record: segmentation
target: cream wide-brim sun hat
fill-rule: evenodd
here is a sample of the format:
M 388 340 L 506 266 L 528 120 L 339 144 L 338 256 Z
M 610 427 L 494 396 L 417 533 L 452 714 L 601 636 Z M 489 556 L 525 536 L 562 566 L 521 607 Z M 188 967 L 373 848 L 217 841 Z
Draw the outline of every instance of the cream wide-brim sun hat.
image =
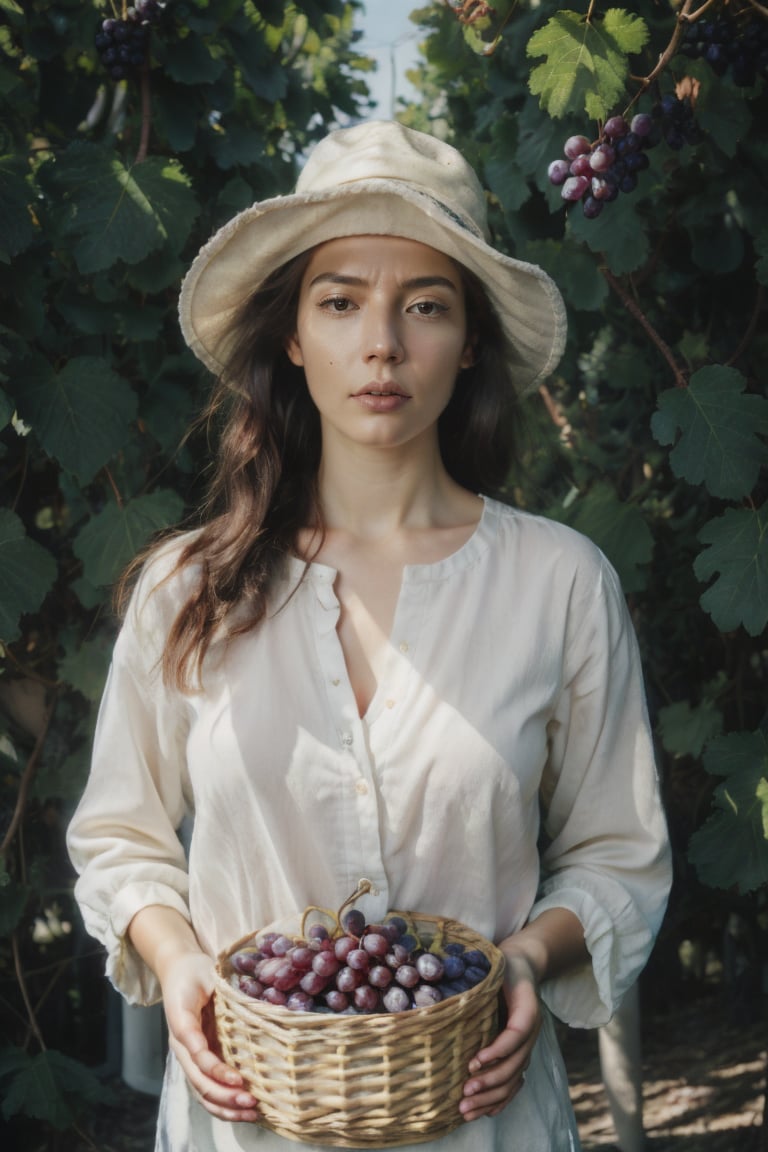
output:
M 522 396 L 532 391 L 553 372 L 563 352 L 566 332 L 566 313 L 560 291 L 540 267 L 507 256 L 490 245 L 485 194 L 473 169 L 455 148 L 435 138 L 392 121 L 373 121 L 332 132 L 313 149 L 292 193 L 253 204 L 222 227 L 199 252 L 182 284 L 179 306 L 181 329 L 190 348 L 216 376 L 225 369 L 233 336 L 232 322 L 244 303 L 270 274 L 294 257 L 326 241 L 347 236 L 385 235 L 406 238 L 431 246 L 466 267 L 480 279 L 499 316 L 508 344 L 508 360 L 517 392 Z

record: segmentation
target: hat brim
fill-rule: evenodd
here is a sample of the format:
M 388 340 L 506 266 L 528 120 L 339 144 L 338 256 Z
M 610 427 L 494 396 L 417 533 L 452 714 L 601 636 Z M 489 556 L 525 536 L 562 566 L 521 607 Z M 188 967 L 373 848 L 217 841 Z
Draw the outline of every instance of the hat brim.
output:
M 438 201 L 400 181 L 377 179 L 346 184 L 332 189 L 273 198 L 249 207 L 220 229 L 201 250 L 182 284 L 179 311 L 182 333 L 193 352 L 218 376 L 227 362 L 233 319 L 245 301 L 271 273 L 289 260 L 325 241 L 351 235 L 392 235 L 422 242 L 458 261 L 479 278 L 496 309 L 508 343 L 508 358 L 517 393 L 523 395 L 535 389 L 556 367 L 564 348 L 567 324 L 564 304 L 557 286 L 540 267 L 501 254 Z

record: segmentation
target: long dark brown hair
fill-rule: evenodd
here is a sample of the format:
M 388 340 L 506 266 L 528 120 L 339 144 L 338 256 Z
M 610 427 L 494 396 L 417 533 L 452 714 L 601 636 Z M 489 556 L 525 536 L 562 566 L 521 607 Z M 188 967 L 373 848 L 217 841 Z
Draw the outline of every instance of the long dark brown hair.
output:
M 291 364 L 284 347 L 295 332 L 300 285 L 312 252 L 304 252 L 273 273 L 244 304 L 231 327 L 227 364 L 200 419 L 218 432 L 218 448 L 198 531 L 185 537 L 172 575 L 191 564 L 199 569 L 199 580 L 171 626 L 163 654 L 163 679 L 183 692 L 200 683 L 204 658 L 217 628 L 226 623 L 230 637 L 252 630 L 264 619 L 273 582 L 288 555 L 295 554 L 300 531 L 311 526 L 322 542 L 323 520 L 316 484 L 321 452 L 320 418 L 307 388 L 303 370 Z M 477 277 L 459 265 L 464 289 L 468 331 L 477 356 L 473 366 L 462 371 L 437 427 L 444 468 L 457 483 L 474 492 L 494 495 L 508 477 L 516 446 L 517 412 L 504 335 L 497 315 Z M 134 560 L 117 589 L 118 610 L 124 611 L 136 576 L 155 545 Z M 236 623 L 231 612 L 238 606 Z

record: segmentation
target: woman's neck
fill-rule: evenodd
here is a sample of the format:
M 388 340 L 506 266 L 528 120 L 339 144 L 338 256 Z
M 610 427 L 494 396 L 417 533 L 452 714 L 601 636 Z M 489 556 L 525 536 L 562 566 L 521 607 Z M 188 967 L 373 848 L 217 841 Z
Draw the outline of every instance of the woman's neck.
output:
M 349 452 L 323 454 L 318 477 L 318 487 L 325 528 L 331 531 L 344 531 L 363 539 L 373 540 L 393 535 L 403 531 L 451 526 L 466 519 L 477 505 L 477 498 L 454 482 L 445 470 L 438 451 L 418 453 L 388 449 L 380 450 L 353 446 Z

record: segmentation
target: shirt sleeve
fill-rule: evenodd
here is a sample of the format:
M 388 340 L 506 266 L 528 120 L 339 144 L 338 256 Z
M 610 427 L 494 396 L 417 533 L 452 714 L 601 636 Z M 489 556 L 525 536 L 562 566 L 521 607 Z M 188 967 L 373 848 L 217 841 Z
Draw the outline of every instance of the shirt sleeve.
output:
M 79 877 L 74 890 L 88 932 L 105 945 L 107 976 L 130 1003 L 151 1004 L 160 998 L 159 983 L 132 946 L 126 934 L 131 919 L 141 909 L 154 904 L 174 908 L 189 920 L 186 854 L 177 832 L 186 813 L 185 760 L 186 718 L 178 694 L 167 692 L 161 680 L 159 657 L 167 630 L 161 603 L 169 601 L 165 589 L 153 592 L 145 573 L 138 585 L 116 644 L 97 720 L 89 781 L 66 834 L 68 850 Z
M 617 576 L 601 555 L 597 577 L 584 597 L 575 596 L 569 612 L 571 638 L 566 650 L 563 685 L 549 728 L 549 761 L 542 783 L 543 830 L 542 879 L 530 920 L 549 908 L 569 908 L 582 922 L 592 963 L 543 984 L 542 997 L 556 1016 L 574 1027 L 596 1027 L 608 1021 L 646 963 L 664 915 L 671 882 L 671 855 L 659 788 L 637 642 Z

